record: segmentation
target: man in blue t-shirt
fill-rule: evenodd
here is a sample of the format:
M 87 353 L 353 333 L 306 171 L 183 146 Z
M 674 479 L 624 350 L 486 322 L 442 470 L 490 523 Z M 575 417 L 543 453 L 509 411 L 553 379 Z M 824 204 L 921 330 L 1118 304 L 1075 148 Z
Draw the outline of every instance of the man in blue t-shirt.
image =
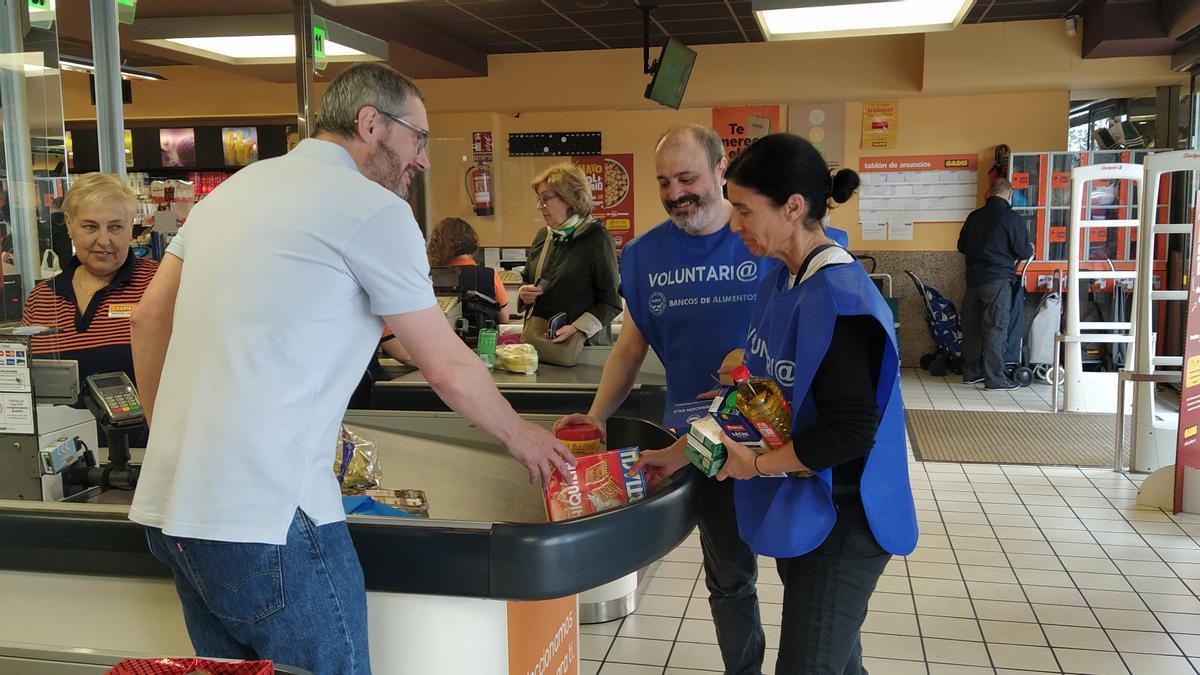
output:
M 656 146 L 655 160 L 660 196 L 670 218 L 633 240 L 621 253 L 621 287 L 627 306 L 618 340 L 605 365 L 598 391 L 588 414 L 565 417 L 559 424 L 587 421 L 600 427 L 628 395 L 650 347 L 666 367 L 668 407 L 692 400 L 717 386 L 716 374 L 729 352 L 744 346 L 751 313 L 767 263 L 751 254 L 728 225 L 732 208 L 721 192 L 727 163 L 722 143 L 715 131 L 697 124 L 670 128 Z M 703 480 L 701 492 L 700 534 L 710 603 L 726 673 L 761 673 L 765 645 L 756 592 L 756 557 L 739 536 L 734 510 L 733 481 Z M 651 476 L 652 484 L 680 467 L 665 467 L 660 474 Z

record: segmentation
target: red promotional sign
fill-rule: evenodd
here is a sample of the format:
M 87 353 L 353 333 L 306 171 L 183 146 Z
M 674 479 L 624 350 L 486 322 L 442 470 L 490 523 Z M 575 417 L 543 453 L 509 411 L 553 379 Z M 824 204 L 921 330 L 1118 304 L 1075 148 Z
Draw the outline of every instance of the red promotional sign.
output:
M 1178 424 L 1174 512 L 1179 513 L 1183 508 L 1184 489 L 1187 469 L 1200 470 L 1200 386 L 1200 256 L 1192 256 L 1189 278 L 1186 341 L 1184 348 L 1184 370 L 1181 385 L 1181 397 Z M 1200 241 L 1200 213 L 1198 213 L 1193 227 L 1192 242 Z
M 781 130 L 781 108 L 777 105 L 762 106 L 716 107 L 712 110 L 712 127 L 721 138 L 726 150 L 727 159 L 731 161 L 745 148 L 759 138 Z
M 611 235 L 618 251 L 635 236 L 633 174 L 633 154 L 616 154 L 572 157 L 572 162 L 581 168 L 587 177 L 592 190 L 594 203 L 592 215 L 603 222 Z
M 492 132 L 487 131 L 481 132 L 472 132 L 472 147 L 473 157 L 476 162 L 490 162 L 493 158 L 493 139 Z

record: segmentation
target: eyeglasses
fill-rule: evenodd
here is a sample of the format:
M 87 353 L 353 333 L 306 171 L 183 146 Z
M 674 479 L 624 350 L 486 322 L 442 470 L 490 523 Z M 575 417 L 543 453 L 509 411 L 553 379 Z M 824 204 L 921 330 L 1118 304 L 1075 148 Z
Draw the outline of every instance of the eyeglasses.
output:
M 560 197 L 557 195 L 551 195 L 547 196 L 539 196 L 536 203 L 538 208 L 545 208 L 552 201 Z
M 423 152 L 426 149 L 429 138 L 429 132 L 397 116 L 385 111 L 375 108 L 379 113 L 399 124 L 413 131 L 417 136 L 417 153 Z

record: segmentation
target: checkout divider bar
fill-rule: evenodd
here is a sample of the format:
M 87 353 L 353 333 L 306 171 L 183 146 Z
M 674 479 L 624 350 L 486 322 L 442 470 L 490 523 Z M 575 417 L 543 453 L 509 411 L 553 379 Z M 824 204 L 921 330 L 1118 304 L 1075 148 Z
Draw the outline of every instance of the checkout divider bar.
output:
M 650 565 L 682 542 L 694 527 L 698 505 L 698 473 L 689 465 L 659 487 L 655 494 L 633 504 L 578 519 L 555 523 L 526 523 L 454 521 L 349 516 L 348 523 L 370 591 L 517 600 L 537 600 L 567 596 L 596 587 Z M 128 520 L 126 509 L 111 505 L 72 505 L 0 500 L 0 569 L 28 572 L 166 579 L 168 572 L 149 552 L 143 527 Z M 615 441 L 636 438 L 646 447 L 664 447 L 674 438 L 660 427 L 642 420 L 611 418 L 608 432 Z

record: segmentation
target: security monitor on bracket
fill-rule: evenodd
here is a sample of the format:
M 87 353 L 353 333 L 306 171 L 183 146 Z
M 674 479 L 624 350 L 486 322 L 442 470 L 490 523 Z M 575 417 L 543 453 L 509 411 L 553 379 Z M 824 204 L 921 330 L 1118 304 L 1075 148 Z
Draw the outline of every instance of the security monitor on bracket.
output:
M 645 94 L 646 98 L 674 109 L 679 109 L 697 56 L 696 52 L 675 38 L 669 36 L 657 60 L 651 62 L 649 57 L 650 41 L 649 36 L 650 16 L 655 7 L 648 5 L 638 5 L 644 17 L 644 74 L 652 74 L 652 81 L 648 84 Z

